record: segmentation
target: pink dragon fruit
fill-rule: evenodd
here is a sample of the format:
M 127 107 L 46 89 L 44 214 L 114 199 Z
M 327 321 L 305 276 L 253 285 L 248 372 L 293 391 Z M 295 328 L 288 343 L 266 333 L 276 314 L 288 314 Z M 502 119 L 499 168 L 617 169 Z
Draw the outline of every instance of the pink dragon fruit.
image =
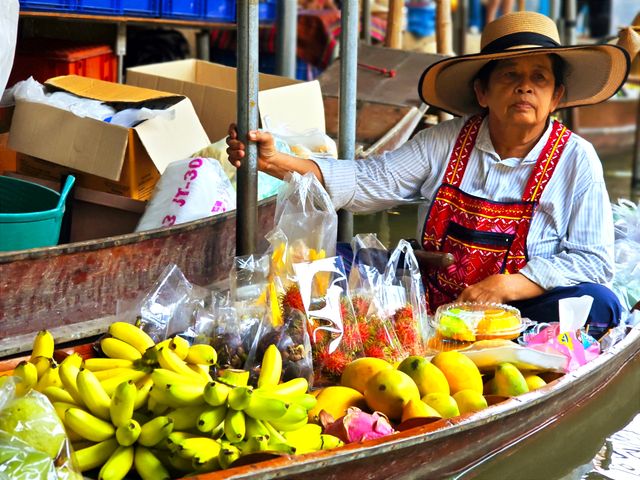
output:
M 355 407 L 350 407 L 347 411 L 346 415 L 334 421 L 330 415 L 323 411 L 320 413 L 320 419 L 324 427 L 324 433 L 333 435 L 339 438 L 345 443 L 359 442 L 378 438 L 392 434 L 396 432 L 390 424 L 386 416 L 378 412 L 371 414 L 365 412 Z

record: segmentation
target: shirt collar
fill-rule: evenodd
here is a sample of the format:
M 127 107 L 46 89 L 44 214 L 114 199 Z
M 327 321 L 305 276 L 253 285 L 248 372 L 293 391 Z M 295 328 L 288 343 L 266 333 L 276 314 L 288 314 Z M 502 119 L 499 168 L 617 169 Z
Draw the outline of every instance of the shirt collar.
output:
M 488 118 L 485 116 L 480 127 L 476 141 L 475 147 L 484 152 L 492 156 L 497 161 L 501 160 L 495 150 L 490 137 L 488 125 Z M 539 140 L 526 156 L 526 157 L 519 161 L 524 164 L 529 163 L 535 163 L 548 139 L 551 132 L 553 121 L 549 119 L 545 131 Z

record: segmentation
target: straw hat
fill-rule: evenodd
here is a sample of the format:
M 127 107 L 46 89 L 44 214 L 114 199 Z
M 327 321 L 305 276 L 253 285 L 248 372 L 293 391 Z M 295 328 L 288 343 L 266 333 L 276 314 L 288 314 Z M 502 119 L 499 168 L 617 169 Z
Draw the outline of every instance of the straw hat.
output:
M 599 103 L 611 97 L 625 81 L 629 68 L 629 57 L 623 48 L 613 45 L 582 45 L 561 47 L 556 25 L 549 17 L 533 12 L 523 11 L 505 15 L 487 25 L 482 33 L 480 53 L 449 58 L 429 66 L 422 75 L 418 87 L 419 95 L 425 103 L 456 115 L 479 113 L 482 109 L 477 102 L 473 87 L 473 78 L 488 61 L 538 54 L 555 53 L 565 61 L 565 94 L 557 109 Z

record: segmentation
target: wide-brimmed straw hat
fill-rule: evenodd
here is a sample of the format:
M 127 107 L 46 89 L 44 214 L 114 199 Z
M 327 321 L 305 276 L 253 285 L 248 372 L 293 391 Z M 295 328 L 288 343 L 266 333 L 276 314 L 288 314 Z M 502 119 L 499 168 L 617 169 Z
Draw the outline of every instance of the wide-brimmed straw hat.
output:
M 481 37 L 481 53 L 465 55 L 445 59 L 429 66 L 422 75 L 418 87 L 419 95 L 425 103 L 456 115 L 474 114 L 482 111 L 473 89 L 473 80 L 482 67 L 490 61 L 536 54 L 556 54 L 565 61 L 564 87 L 565 93 L 557 109 L 599 103 L 611 97 L 625 81 L 628 74 L 630 61 L 628 55 L 624 49 L 615 45 L 604 44 L 561 46 L 556 25 L 552 19 L 541 14 L 524 11 L 505 15 L 486 25 Z

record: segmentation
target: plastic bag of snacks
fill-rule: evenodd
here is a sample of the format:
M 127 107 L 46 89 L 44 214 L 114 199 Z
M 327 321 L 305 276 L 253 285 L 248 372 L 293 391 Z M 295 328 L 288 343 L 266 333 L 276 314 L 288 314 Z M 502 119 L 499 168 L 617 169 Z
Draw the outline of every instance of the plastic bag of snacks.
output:
M 82 475 L 73 467 L 71 450 L 65 429 L 50 401 L 43 394 L 31 389 L 23 395 L 16 394 L 15 378 L 11 377 L 0 378 L 0 478 L 15 480 L 45 479 L 50 480 L 82 480 Z
M 314 379 L 317 385 L 335 382 L 340 376 L 345 366 L 353 360 L 364 355 L 359 328 L 348 292 L 348 283 L 341 257 L 330 257 L 311 262 L 293 263 L 298 287 L 298 295 L 291 294 L 285 301 L 302 306 L 306 315 L 308 329 L 313 353 Z
M 612 205 L 615 233 L 615 275 L 613 283 L 613 289 L 617 294 L 626 310 L 631 309 L 636 303 L 640 302 L 640 206 L 626 200 L 619 200 L 618 204 Z

